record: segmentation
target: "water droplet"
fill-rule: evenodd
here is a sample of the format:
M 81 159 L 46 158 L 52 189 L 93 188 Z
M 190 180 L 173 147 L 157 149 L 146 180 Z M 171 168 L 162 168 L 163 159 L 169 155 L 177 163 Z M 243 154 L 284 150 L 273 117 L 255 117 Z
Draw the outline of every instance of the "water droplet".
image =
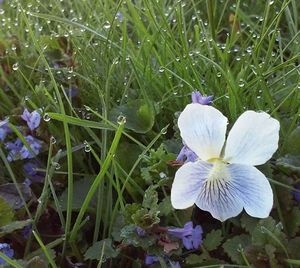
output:
M 0 15 L 3 15 L 5 12 L 3 9 L 0 9 Z
M 109 22 L 110 21 L 106 21 L 104 25 L 103 24 L 103 28 L 107 30 L 110 29 L 111 26 Z
M 25 95 L 27 96 L 24 96 L 24 101 L 29 101 L 30 100 L 29 96 Z
M 86 152 L 90 152 L 91 150 L 91 148 L 89 144 L 86 144 L 84 148 L 85 153 Z
M 55 137 L 51 136 L 50 141 L 51 144 L 55 144 L 56 142 L 56 141 Z
M 48 113 L 45 113 L 43 116 L 43 120 L 47 122 L 49 122 L 51 119 Z
M 161 130 L 161 134 L 165 135 L 167 132 L 167 128 L 169 127 L 165 127 Z
M 164 67 L 160 67 L 159 70 L 160 73 L 163 73 L 165 71 Z
M 241 78 L 239 81 L 239 87 L 244 87 L 245 83 Z
M 61 167 L 59 163 L 57 162 L 52 162 L 53 167 L 54 165 L 55 170 L 59 170 Z
M 117 119 L 117 123 L 121 125 L 121 124 L 125 124 L 126 122 L 126 117 L 123 115 L 119 115 Z
M 217 77 L 221 77 L 222 75 L 219 71 L 217 74 Z
M 270 6 L 274 4 L 274 0 L 273 0 L 269 2 L 269 4 Z
M 12 67 L 13 70 L 16 71 L 18 70 L 19 66 L 19 64 L 18 63 L 14 63 Z

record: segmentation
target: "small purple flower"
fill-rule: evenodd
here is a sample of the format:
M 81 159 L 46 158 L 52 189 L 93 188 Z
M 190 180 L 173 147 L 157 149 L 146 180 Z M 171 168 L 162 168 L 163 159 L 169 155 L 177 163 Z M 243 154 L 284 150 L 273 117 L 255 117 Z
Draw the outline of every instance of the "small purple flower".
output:
M 145 264 L 147 265 L 151 265 L 155 263 L 159 262 L 159 258 L 157 256 L 153 255 L 146 255 L 145 260 Z M 168 263 L 169 263 L 169 266 L 167 267 L 174 268 L 181 268 L 180 264 L 181 263 L 172 261 L 167 257 L 169 256 L 164 256 L 164 260 Z
M 31 131 L 35 129 L 40 125 L 41 117 L 40 113 L 37 111 L 36 110 L 31 113 L 30 113 L 26 108 L 21 116 L 22 119 L 27 122 L 27 124 Z
M 197 160 L 198 156 L 190 149 L 185 145 L 184 145 L 180 151 L 176 159 L 176 161 L 187 162 L 195 162 Z
M 5 243 L 0 243 L 0 251 L 8 257 L 11 258 L 14 256 L 14 251 L 10 246 L 9 244 Z M 0 258 L 0 264 L 6 264 L 6 261 L 4 259 Z
M 198 91 L 194 91 L 191 96 L 192 98 L 192 103 L 198 103 L 204 105 L 210 105 L 212 103 L 213 97 L 214 96 L 204 96 Z
M 24 182 L 22 183 L 29 187 L 31 186 L 32 182 L 29 178 L 25 178 Z
M 25 226 L 22 231 L 22 234 L 25 239 L 28 239 L 29 238 L 32 231 L 32 225 L 30 224 L 26 226 Z
M 79 92 L 79 89 L 75 86 L 71 86 L 73 87 L 67 88 L 66 87 L 65 91 L 67 95 L 69 98 L 73 98 L 77 96 Z
M 300 202 L 300 192 L 296 191 L 293 191 L 293 195 L 294 199 L 298 202 Z M 295 187 L 294 185 L 295 189 L 300 190 L 300 183 L 296 184 Z
M 202 242 L 202 235 L 203 231 L 201 226 L 199 225 L 193 227 L 193 223 L 190 221 L 185 224 L 183 228 L 169 228 L 167 233 L 182 240 L 184 247 L 189 250 L 194 249 L 198 249 Z
M 138 226 L 137 228 L 136 226 L 136 231 L 139 236 L 142 237 L 146 235 L 146 231 L 142 228 Z
M 157 256 L 153 255 L 146 255 L 145 260 L 145 264 L 147 265 L 151 265 L 159 261 L 159 258 Z
M 120 21 L 118 22 L 123 22 L 124 18 L 123 14 L 119 11 L 118 11 L 116 15 L 116 18 Z
M 28 135 L 24 137 L 31 149 L 31 151 L 25 146 L 19 138 L 14 142 L 7 142 L 5 145 L 6 149 L 10 150 L 7 157 L 8 161 L 15 161 L 21 159 L 34 158 L 40 151 L 42 147 L 42 141 L 39 140 L 35 138 L 30 135 Z
M 23 167 L 24 172 L 27 178 L 28 177 L 29 177 L 31 181 L 36 182 L 42 182 L 44 177 L 44 174 L 41 172 L 37 171 L 38 168 L 40 168 L 40 165 L 38 161 L 32 161 L 25 163 Z
M 11 132 L 11 130 L 9 126 L 8 125 L 8 119 L 4 119 L 6 120 L 0 121 L 0 141 L 4 141 L 4 140 L 9 132 L 10 134 Z

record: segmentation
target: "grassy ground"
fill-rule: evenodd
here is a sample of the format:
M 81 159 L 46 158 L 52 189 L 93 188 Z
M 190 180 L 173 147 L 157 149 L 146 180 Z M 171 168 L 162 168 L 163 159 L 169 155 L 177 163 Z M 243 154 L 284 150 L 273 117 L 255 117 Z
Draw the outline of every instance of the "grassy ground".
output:
M 295 0 L 285 1 L 231 1 L 227 0 L 209 1 L 157 1 L 153 0 L 121 1 L 61 1 L 5 0 L 0 6 L 0 79 L 0 118 L 9 117 L 12 130 L 7 140 L 21 139 L 29 133 L 43 142 L 43 147 L 37 156 L 42 183 L 31 183 L 32 195 L 27 199 L 21 184 L 25 178 L 23 167 L 27 160 L 7 161 L 6 141 L 1 144 L 0 155 L 2 160 L 0 174 L 1 184 L 14 183 L 18 190 L 14 190 L 15 198 L 28 200 L 21 208 L 0 215 L 2 225 L 9 226 L 13 229 L 2 234 L 0 240 L 11 245 L 15 252 L 11 267 L 30 267 L 35 262 L 46 267 L 100 267 L 140 267 L 144 262 L 144 253 L 163 256 L 160 246 L 146 245 L 126 233 L 120 238 L 120 229 L 131 224 L 126 218 L 134 208 L 128 204 L 141 204 L 146 189 L 153 184 L 158 197 L 160 226 L 181 226 L 190 219 L 204 227 L 204 242 L 200 250 L 189 251 L 178 249 L 166 255 L 186 267 L 203 267 L 223 263 L 245 267 L 293 267 L 286 260 L 300 259 L 299 254 L 294 249 L 300 246 L 299 237 L 300 213 L 299 206 L 290 193 L 299 180 L 299 134 L 294 131 L 299 123 L 300 108 L 299 53 L 299 20 L 300 4 Z M 280 145 L 275 157 L 262 168 L 272 183 L 275 196 L 272 217 L 262 221 L 243 215 L 221 224 L 206 213 L 196 210 L 176 211 L 171 208 L 169 198 L 170 186 L 177 168 L 167 163 L 175 158 L 181 146 L 181 141 L 176 124 L 177 115 L 190 101 L 190 93 L 197 89 L 203 94 L 215 96 L 213 104 L 233 123 L 244 110 L 266 111 L 281 122 Z M 36 130 L 29 132 L 20 118 L 24 108 L 39 111 L 44 119 Z M 33 231 L 27 240 L 22 237 L 21 230 L 29 218 Z M 166 268 L 168 264 L 162 256 L 159 265 Z M 89 252 L 85 252 L 97 241 L 101 241 Z M 209 240 L 217 242 L 212 245 L 205 238 L 209 234 Z M 70 263 L 80 263 L 87 266 L 76 266 Z M 122 214 L 125 222 L 121 224 Z M 163 183 L 161 177 L 167 177 Z

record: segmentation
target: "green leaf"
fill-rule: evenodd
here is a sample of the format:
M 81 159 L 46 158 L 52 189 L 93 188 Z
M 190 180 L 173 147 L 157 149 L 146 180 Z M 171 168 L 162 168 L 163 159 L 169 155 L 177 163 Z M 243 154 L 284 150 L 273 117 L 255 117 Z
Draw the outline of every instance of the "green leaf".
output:
M 299 229 L 300 225 L 300 209 L 297 207 L 293 207 L 292 211 L 287 215 L 287 218 L 286 225 L 289 236 L 293 237 L 294 236 L 295 236 Z
M 282 231 L 282 225 L 280 224 L 276 224 L 275 220 L 271 217 L 268 217 L 268 218 L 260 220 L 257 226 L 253 231 L 252 235 L 252 239 L 253 245 L 264 246 L 267 244 L 273 245 L 275 247 L 280 250 L 282 250 L 282 248 L 278 242 L 279 241 L 283 246 L 287 245 L 287 241 L 286 236 Z
M 9 183 L 1 185 L 0 186 L 0 197 L 1 197 L 14 209 L 19 209 L 23 207 L 24 203 L 20 196 L 14 183 Z M 30 187 L 22 183 L 17 183 L 18 187 L 23 196 L 25 202 L 29 200 L 32 196 L 31 189 Z
M 144 208 L 155 209 L 157 208 L 158 199 L 158 195 L 155 189 L 156 187 L 152 185 L 145 191 L 144 196 L 144 197 L 142 205 Z
M 296 237 L 288 241 L 288 247 L 287 247 L 290 257 L 296 259 L 300 259 L 300 237 Z
M 131 143 L 126 142 L 122 142 L 118 147 L 116 153 L 116 158 L 119 163 L 123 169 L 127 172 L 129 172 L 137 160 L 142 151 L 140 147 L 138 145 Z
M 37 256 L 33 257 L 31 260 L 30 259 L 27 263 L 25 267 L 26 268 L 47 268 L 48 266 L 47 262 L 45 262 L 45 260 L 39 256 Z
M 26 226 L 30 224 L 33 221 L 30 219 L 22 221 L 16 221 L 8 223 L 10 224 L 5 225 L 0 228 L 0 236 L 3 236 L 7 234 L 11 233 L 16 230 L 22 229 Z
M 148 248 L 156 243 L 157 238 L 153 236 L 151 236 L 147 234 L 144 236 L 140 236 L 138 235 L 136 230 L 137 226 L 135 225 L 126 225 L 121 231 L 121 236 L 123 240 L 123 243 L 128 245 L 132 245 L 136 247 L 141 247 L 147 250 Z
M 243 258 L 241 254 L 241 251 L 251 244 L 251 239 L 249 235 L 243 234 L 242 235 L 233 237 L 234 238 L 229 239 L 223 244 L 223 248 L 227 255 L 230 257 L 232 261 L 238 264 L 244 264 L 244 262 Z
M 123 213 L 125 221 L 125 223 L 129 224 L 134 223 L 133 219 L 132 218 L 133 215 L 142 207 L 141 204 L 133 203 L 131 204 L 127 204 L 125 207 L 125 211 Z
M 245 213 L 244 212 L 240 219 L 241 225 L 248 233 L 252 233 L 255 228 L 256 228 L 258 221 L 258 219 L 256 218 L 254 218 Z
M 159 211 L 144 209 L 146 208 L 140 208 L 133 216 L 132 214 L 132 218 L 135 224 L 144 229 L 146 229 L 151 227 L 154 225 L 159 223 L 160 221 L 159 216 L 158 218 Z
M 222 235 L 222 231 L 220 230 L 212 230 L 211 232 L 207 234 L 203 242 L 203 246 L 209 251 L 211 251 L 217 249 L 222 242 L 223 238 Z
M 73 210 L 78 210 L 81 208 L 87 194 L 95 178 L 91 177 L 86 177 L 86 178 L 75 181 L 73 187 L 73 195 L 77 198 L 73 198 L 73 202 L 72 207 Z M 59 200 L 61 207 L 62 211 L 66 211 L 67 210 L 68 190 L 66 188 L 59 198 Z M 96 204 L 96 196 L 94 196 L 91 201 L 90 206 L 95 206 Z
M 159 211 L 161 216 L 166 216 L 170 214 L 174 209 L 171 203 L 170 196 L 165 197 L 162 201 L 162 202 L 159 203 L 158 207 L 158 211 Z
M 114 108 L 112 110 L 109 117 L 111 121 L 117 122 L 119 116 L 122 115 L 126 117 L 126 123 L 125 128 L 132 130 L 137 133 L 145 133 L 149 131 L 152 127 L 154 123 L 154 112 L 152 108 L 143 100 L 132 100 L 125 104 L 121 105 Z
M 293 172 L 296 172 L 300 174 L 300 156 L 298 155 L 294 155 L 288 154 L 284 156 L 278 159 L 277 159 L 276 163 L 278 166 L 282 166 L 284 168 Z
M 84 255 L 84 256 L 86 260 L 98 260 L 104 262 L 108 259 L 117 257 L 119 253 L 119 250 L 114 248 L 112 245 L 112 240 L 110 239 L 105 239 L 95 243 L 88 249 Z
M 186 258 L 185 259 L 186 263 L 192 265 L 200 264 L 204 261 L 207 260 L 207 256 L 204 254 L 199 255 L 195 254 L 191 254 Z
M 121 231 L 124 226 L 125 226 L 125 220 L 123 215 L 119 213 L 115 219 L 112 229 L 111 235 L 112 235 L 114 241 L 116 241 L 120 242 L 122 239 L 120 235 L 121 235 Z
M 286 147 L 286 153 L 294 155 L 300 155 L 300 126 L 296 127 L 287 138 Z
M 14 212 L 11 207 L 4 199 L 0 197 L 0 226 L 2 227 L 10 223 L 12 220 L 14 216 Z

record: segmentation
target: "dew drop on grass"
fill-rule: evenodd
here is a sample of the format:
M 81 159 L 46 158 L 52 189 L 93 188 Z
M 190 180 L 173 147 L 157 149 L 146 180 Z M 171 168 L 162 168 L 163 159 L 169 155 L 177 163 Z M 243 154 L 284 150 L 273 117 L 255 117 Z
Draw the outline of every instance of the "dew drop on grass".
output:
M 91 151 L 91 149 L 90 145 L 86 144 L 84 148 L 84 151 L 87 152 L 87 153 Z
M 51 144 L 55 144 L 56 142 L 56 141 L 55 137 L 51 136 L 50 141 Z
M 217 77 L 221 77 L 222 75 L 219 71 L 217 74 Z
M 126 122 L 126 117 L 123 115 L 119 115 L 117 119 L 117 122 L 119 125 L 127 123 Z
M 51 119 L 48 113 L 46 113 L 43 115 L 43 119 L 45 122 L 49 122 Z
M 0 9 L 0 15 L 3 15 L 5 12 L 3 9 Z
M 57 162 L 52 162 L 53 167 L 54 165 L 55 170 L 59 170 L 61 167 L 59 163 Z
M 163 73 L 165 71 L 164 67 L 160 67 L 159 70 L 160 73 Z
M 239 81 L 239 87 L 244 87 L 245 83 L 241 78 Z
M 18 63 L 14 63 L 12 67 L 13 70 L 16 71 L 18 70 L 19 66 L 19 64 Z

